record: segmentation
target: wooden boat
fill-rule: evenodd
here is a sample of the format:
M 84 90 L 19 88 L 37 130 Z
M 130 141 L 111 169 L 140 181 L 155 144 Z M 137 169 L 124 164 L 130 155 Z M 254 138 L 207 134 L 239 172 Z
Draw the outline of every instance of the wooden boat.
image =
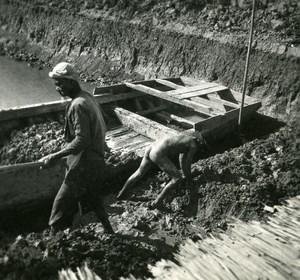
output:
M 241 94 L 226 87 L 218 84 L 201 81 L 186 77 L 159 79 L 114 85 L 95 89 L 94 94 L 102 108 L 108 124 L 107 143 L 112 152 L 120 152 L 125 155 L 132 153 L 141 156 L 145 147 L 154 141 L 166 135 L 170 135 L 189 130 L 201 131 L 206 130 L 212 132 L 216 138 L 220 138 L 229 133 L 237 126 L 240 102 L 242 98 Z M 60 163 L 49 169 L 40 169 L 41 164 L 37 162 L 4 166 L 0 167 L 0 213 L 5 213 L 37 208 L 45 202 L 54 197 L 62 181 L 64 172 L 64 164 Z M 68 101 L 64 100 L 0 111 L 0 134 L 2 138 L 14 129 L 42 121 L 49 116 L 53 118 L 59 114 L 62 114 Z M 261 106 L 261 102 L 246 95 L 243 116 L 244 120 L 248 120 Z M 117 174 L 123 173 L 126 168 L 130 169 L 130 163 L 124 165 L 108 167 L 105 180 L 109 180 Z

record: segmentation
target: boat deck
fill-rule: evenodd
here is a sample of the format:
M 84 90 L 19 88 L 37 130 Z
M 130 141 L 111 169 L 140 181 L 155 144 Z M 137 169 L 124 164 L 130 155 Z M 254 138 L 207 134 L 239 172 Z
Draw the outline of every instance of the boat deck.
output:
M 154 141 L 154 140 L 142 135 L 131 129 L 125 126 L 121 126 L 107 132 L 106 137 L 106 143 L 112 153 L 118 153 L 125 154 L 134 153 L 140 157 L 143 155 L 144 148 Z
M 240 103 L 243 95 L 222 85 L 201 81 L 186 77 L 158 79 L 95 88 L 94 95 L 103 110 L 104 117 L 108 120 L 107 145 L 113 153 L 120 155 L 133 153 L 141 157 L 146 146 L 158 139 L 189 130 L 206 131 L 211 131 L 215 139 L 230 133 L 237 125 Z M 36 162 L 4 166 L 0 166 L 0 179 L 2 183 L 0 190 L 0 212 L 9 209 L 21 208 L 25 205 L 39 204 L 55 195 L 63 179 L 64 171 L 64 165 L 60 164 L 50 169 L 40 169 L 42 163 Z M 5 142 L 13 129 L 21 129 L 26 126 L 47 120 L 56 120 L 62 117 L 66 105 L 70 101 L 65 100 L 8 109 L 0 111 L 0 144 Z M 246 95 L 243 117 L 245 120 L 250 118 L 256 110 L 260 108 L 261 102 Z M 111 176 L 116 176 L 115 172 L 123 172 L 113 167 L 106 173 L 108 181 Z

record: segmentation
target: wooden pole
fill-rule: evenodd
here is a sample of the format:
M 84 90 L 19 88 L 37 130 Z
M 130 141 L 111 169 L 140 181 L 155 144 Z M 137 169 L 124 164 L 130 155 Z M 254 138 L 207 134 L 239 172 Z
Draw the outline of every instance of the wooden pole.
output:
M 251 47 L 252 43 L 253 31 L 254 22 L 255 12 L 255 0 L 253 0 L 252 12 L 251 23 L 249 40 L 248 47 L 246 62 L 244 75 L 242 93 L 242 97 L 239 114 L 238 123 L 240 129 L 242 126 L 242 113 L 244 105 L 245 96 L 246 92 L 246 87 L 248 71 L 250 55 Z

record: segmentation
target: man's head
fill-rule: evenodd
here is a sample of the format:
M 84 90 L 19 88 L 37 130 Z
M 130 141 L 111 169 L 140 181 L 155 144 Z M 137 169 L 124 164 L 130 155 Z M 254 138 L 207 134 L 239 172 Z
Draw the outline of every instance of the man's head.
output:
M 213 141 L 213 138 L 210 132 L 206 130 L 200 132 L 192 129 L 189 130 L 185 132 L 189 133 L 187 134 L 189 135 L 196 139 L 197 144 L 198 148 L 201 147 L 205 147 L 211 149 L 210 143 Z
M 80 90 L 78 73 L 72 64 L 66 62 L 62 62 L 58 64 L 57 64 L 49 74 L 49 77 L 53 79 L 56 87 L 56 89 L 60 95 L 64 97 L 67 96 L 71 97 L 71 98 Z

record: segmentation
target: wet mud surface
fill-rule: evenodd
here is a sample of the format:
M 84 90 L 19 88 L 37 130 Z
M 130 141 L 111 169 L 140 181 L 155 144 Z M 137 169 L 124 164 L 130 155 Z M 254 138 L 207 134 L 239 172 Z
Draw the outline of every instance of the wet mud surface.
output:
M 105 198 L 112 225 L 117 235 L 105 235 L 101 226 L 92 212 L 86 212 L 83 217 L 75 216 L 73 229 L 51 236 L 48 229 L 32 233 L 25 232 L 17 237 L 7 232 L 1 232 L 0 268 L 2 279 L 55 279 L 58 270 L 69 267 L 73 269 L 85 263 L 104 279 L 114 279 L 131 274 L 137 277 L 151 277 L 146 266 L 162 259 L 172 259 L 172 255 L 181 243 L 188 238 L 197 241 L 205 238 L 210 233 L 216 234 L 226 230 L 232 216 L 246 221 L 253 220 L 263 221 L 270 213 L 267 206 L 283 204 L 287 198 L 300 194 L 300 135 L 299 118 L 285 124 L 256 115 L 243 130 L 243 139 L 232 134 L 219 143 L 212 143 L 212 151 L 199 154 L 192 166 L 193 177 L 189 182 L 184 182 L 165 199 L 163 210 L 150 209 L 148 205 L 158 194 L 170 178 L 156 168 L 152 169 L 142 181 L 130 191 L 126 200 L 117 201 L 115 192 Z M 11 149 L 15 138 L 17 143 L 23 142 L 20 137 L 34 129 L 42 134 L 41 129 L 47 134 L 50 126 L 58 132 L 58 123 L 50 122 L 28 128 L 13 134 L 12 141 L 6 148 Z M 115 189 L 120 189 L 125 180 L 116 182 Z M 45 136 L 49 142 L 54 140 Z M 20 151 L 27 151 L 24 146 Z M 10 160 L 16 160 L 13 155 Z

